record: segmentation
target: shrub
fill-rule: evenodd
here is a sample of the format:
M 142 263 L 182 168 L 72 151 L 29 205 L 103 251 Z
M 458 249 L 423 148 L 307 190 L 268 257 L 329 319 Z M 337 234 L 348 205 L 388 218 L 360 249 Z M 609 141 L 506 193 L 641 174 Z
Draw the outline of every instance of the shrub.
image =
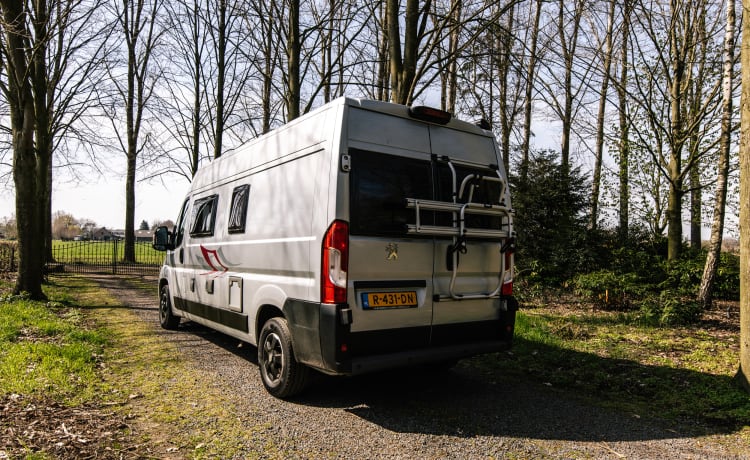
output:
M 687 325 L 695 323 L 700 320 L 703 310 L 702 305 L 693 299 L 687 298 L 680 296 L 678 291 L 670 290 L 663 291 L 657 296 L 650 296 L 642 301 L 640 305 L 640 318 L 645 324 L 655 326 L 668 326 Z
M 579 275 L 571 280 L 571 285 L 576 295 L 583 296 L 594 302 L 597 306 L 607 309 L 617 309 L 628 308 L 632 299 L 642 296 L 643 288 L 637 276 L 633 273 L 618 274 L 610 270 L 601 270 L 595 272 Z

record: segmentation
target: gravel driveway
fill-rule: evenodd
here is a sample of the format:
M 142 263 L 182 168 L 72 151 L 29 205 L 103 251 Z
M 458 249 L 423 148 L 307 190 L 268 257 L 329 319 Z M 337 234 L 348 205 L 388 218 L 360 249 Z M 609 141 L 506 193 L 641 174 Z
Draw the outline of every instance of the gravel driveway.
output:
M 191 365 L 211 376 L 215 383 L 223 388 L 243 414 L 264 413 L 269 435 L 279 447 L 305 458 L 479 459 L 490 458 L 621 458 L 644 459 L 682 458 L 750 458 L 750 452 L 738 456 L 740 437 L 731 433 L 697 431 L 684 424 L 641 418 L 634 414 L 616 412 L 595 406 L 572 393 L 559 391 L 523 378 L 484 373 L 465 360 L 449 372 L 424 375 L 414 372 L 393 372 L 349 378 L 319 377 L 303 395 L 291 402 L 276 399 L 268 394 L 260 381 L 254 347 L 247 345 L 239 347 L 236 340 L 193 323 L 183 321 L 177 332 L 163 331 L 158 325 L 157 296 L 126 288 L 118 278 L 98 277 L 97 281 L 160 333 L 164 340 L 173 341 Z M 258 420 L 247 420 L 248 426 L 257 425 Z

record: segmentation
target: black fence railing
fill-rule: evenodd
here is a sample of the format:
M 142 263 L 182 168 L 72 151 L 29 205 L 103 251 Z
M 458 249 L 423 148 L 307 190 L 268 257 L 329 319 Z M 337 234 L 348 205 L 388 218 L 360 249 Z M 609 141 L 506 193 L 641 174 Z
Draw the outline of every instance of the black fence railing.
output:
M 164 253 L 154 250 L 150 242 L 135 242 L 135 261 L 125 261 L 124 254 L 124 242 L 119 240 L 109 241 L 53 241 L 52 250 L 52 260 L 47 263 L 48 272 L 97 273 L 141 275 L 157 274 L 164 259 Z
M 18 255 L 16 242 L 12 241 L 0 241 L 0 272 L 13 272 L 17 271 L 18 265 Z

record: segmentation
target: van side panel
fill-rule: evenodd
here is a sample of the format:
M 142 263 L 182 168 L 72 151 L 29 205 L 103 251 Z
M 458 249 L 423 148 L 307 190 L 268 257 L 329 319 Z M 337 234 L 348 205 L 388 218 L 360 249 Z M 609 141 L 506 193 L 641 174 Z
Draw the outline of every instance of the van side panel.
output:
M 185 236 L 184 251 L 185 264 L 176 276 L 182 280 L 171 288 L 173 303 L 181 315 L 253 344 L 257 343 L 255 320 L 260 306 L 270 305 L 282 310 L 288 299 L 307 299 L 315 295 L 316 275 L 309 256 L 319 237 L 313 233 L 314 213 L 318 206 L 320 191 L 326 187 L 330 158 L 331 120 L 328 115 L 335 111 L 328 108 L 290 124 L 279 130 L 256 140 L 200 170 L 193 183 L 191 201 L 218 194 L 218 201 L 214 232 L 207 236 Z M 228 225 L 233 191 L 240 186 L 249 186 L 248 206 L 244 232 L 229 232 Z

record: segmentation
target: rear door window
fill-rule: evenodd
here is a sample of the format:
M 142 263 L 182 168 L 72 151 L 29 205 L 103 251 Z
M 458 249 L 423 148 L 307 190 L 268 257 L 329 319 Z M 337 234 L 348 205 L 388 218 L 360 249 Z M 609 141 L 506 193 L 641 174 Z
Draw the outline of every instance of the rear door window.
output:
M 457 181 L 456 179 L 457 202 L 462 204 L 470 201 L 474 203 L 489 205 L 497 205 L 500 199 L 501 185 L 495 181 L 474 181 L 475 187 L 468 183 L 462 196 L 461 194 L 461 184 L 468 175 L 477 175 L 494 179 L 498 177 L 497 172 L 490 169 L 471 168 L 460 166 L 455 166 Z M 438 166 L 439 186 L 439 201 L 453 202 L 452 174 L 447 164 L 441 162 Z M 479 215 L 467 213 L 465 217 L 466 226 L 471 228 L 494 229 L 500 228 L 500 216 Z M 448 213 L 439 213 L 437 225 L 450 226 L 452 218 Z
M 421 160 L 355 149 L 350 149 L 352 165 L 351 185 L 350 230 L 353 235 L 406 235 L 406 224 L 416 224 L 416 212 L 412 209 L 406 209 L 405 198 L 433 199 L 434 193 L 431 162 L 427 160 Z M 434 220 L 431 213 L 424 212 L 420 216 L 421 224 L 432 224 Z

